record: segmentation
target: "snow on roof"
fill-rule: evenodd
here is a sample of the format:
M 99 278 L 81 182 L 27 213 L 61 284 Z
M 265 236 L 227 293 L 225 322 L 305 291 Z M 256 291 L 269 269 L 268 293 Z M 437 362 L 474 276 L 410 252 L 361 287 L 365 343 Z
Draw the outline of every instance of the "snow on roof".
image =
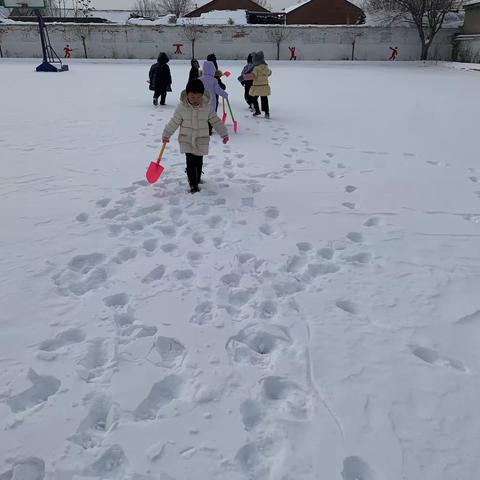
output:
M 283 11 L 288 14 L 289 13 L 299 8 L 304 5 L 308 4 L 308 3 L 313 0 L 304 0 L 306 1 L 301 1 L 296 4 L 289 7 L 284 8 Z M 362 8 L 363 2 L 362 0 L 346 0 L 350 3 L 360 8 Z M 480 0 L 474 0 L 476 1 L 480 1 Z
M 214 10 L 209 12 L 204 13 L 199 17 L 193 18 L 191 17 L 179 19 L 179 23 L 189 23 L 193 21 L 195 24 L 204 25 L 226 25 L 230 24 L 237 25 L 247 25 L 247 17 L 246 10 Z
M 140 18 L 131 18 L 127 20 L 127 24 L 134 25 L 146 25 L 150 26 L 155 25 L 175 25 L 176 21 L 175 15 L 165 15 L 167 16 L 159 17 L 154 19 Z
M 289 13 L 297 9 L 302 6 L 307 4 L 310 3 L 311 0 L 307 0 L 299 2 L 295 5 L 293 5 L 284 9 L 284 12 L 288 14 Z
M 130 17 L 131 11 L 129 10 L 93 10 L 90 15 L 94 17 L 101 18 L 113 23 L 125 24 Z
M 463 4 L 464 7 L 468 7 L 477 5 L 480 6 L 480 0 L 472 0 Z

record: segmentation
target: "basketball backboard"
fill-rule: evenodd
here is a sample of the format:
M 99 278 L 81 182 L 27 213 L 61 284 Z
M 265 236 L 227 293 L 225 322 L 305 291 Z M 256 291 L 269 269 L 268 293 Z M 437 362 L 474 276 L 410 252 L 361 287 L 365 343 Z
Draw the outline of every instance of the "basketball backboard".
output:
M 32 8 L 43 8 L 45 5 L 45 0 L 4 0 L 4 6 L 8 8 L 19 8 L 23 7 Z

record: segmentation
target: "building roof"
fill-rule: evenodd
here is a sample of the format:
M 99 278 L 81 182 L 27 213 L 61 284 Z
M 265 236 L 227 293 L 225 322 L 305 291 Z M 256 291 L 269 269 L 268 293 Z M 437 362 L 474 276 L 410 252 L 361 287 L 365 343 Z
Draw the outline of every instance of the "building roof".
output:
M 474 7 L 480 7 L 480 1 L 478 0 L 472 0 L 463 4 L 464 7 L 469 7 L 467 8 Z
M 284 9 L 283 10 L 286 14 L 290 13 L 310 3 L 315 0 L 305 0 Z M 356 7 L 361 8 L 360 5 L 361 1 L 359 0 L 345 0 L 347 4 L 348 3 Z M 476 1 L 480 1 L 480 0 L 474 0 Z
M 208 3 L 201 6 L 184 16 L 190 17 L 194 17 L 199 16 L 203 13 L 211 11 L 226 10 L 238 10 L 257 11 L 268 12 L 268 10 L 263 7 L 259 5 L 253 0 L 213 0 Z
M 289 7 L 283 9 L 286 14 L 287 12 L 287 14 L 299 8 L 304 5 L 308 4 L 312 0 L 306 0 L 298 3 Z

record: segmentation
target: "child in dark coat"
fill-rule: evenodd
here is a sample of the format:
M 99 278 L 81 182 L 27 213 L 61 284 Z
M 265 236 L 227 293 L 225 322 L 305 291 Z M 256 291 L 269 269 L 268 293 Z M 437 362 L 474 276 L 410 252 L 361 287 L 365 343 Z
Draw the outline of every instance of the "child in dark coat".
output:
M 198 60 L 192 58 L 191 63 L 191 69 L 189 75 L 189 81 L 197 79 L 202 75 L 199 64 Z
M 153 103 L 156 107 L 158 104 L 158 99 L 160 96 L 160 105 L 165 105 L 167 93 L 172 91 L 171 87 L 172 81 L 170 70 L 168 65 L 169 59 L 165 52 L 163 52 L 159 55 L 157 63 L 151 66 L 149 74 L 150 90 L 154 92 Z
M 250 95 L 249 91 L 253 84 L 253 80 L 246 80 L 244 76 L 252 73 L 254 67 L 253 62 L 253 54 L 249 54 L 247 58 L 247 63 L 244 67 L 238 79 L 244 88 L 244 96 L 245 100 L 251 111 L 255 110 L 254 109 L 254 99 Z

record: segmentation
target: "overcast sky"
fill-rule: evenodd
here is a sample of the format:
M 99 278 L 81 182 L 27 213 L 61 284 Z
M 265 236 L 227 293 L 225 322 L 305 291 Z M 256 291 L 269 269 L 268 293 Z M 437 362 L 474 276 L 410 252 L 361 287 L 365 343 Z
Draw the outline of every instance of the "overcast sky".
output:
M 107 9 L 129 9 L 135 4 L 135 0 L 92 0 L 92 4 L 96 7 L 95 8 L 100 10 Z M 281 9 L 294 4 L 299 3 L 298 0 L 270 0 L 271 5 L 274 10 L 281 10 Z M 197 3 L 198 6 L 202 5 L 208 2 L 210 0 L 194 0 L 194 3 Z

